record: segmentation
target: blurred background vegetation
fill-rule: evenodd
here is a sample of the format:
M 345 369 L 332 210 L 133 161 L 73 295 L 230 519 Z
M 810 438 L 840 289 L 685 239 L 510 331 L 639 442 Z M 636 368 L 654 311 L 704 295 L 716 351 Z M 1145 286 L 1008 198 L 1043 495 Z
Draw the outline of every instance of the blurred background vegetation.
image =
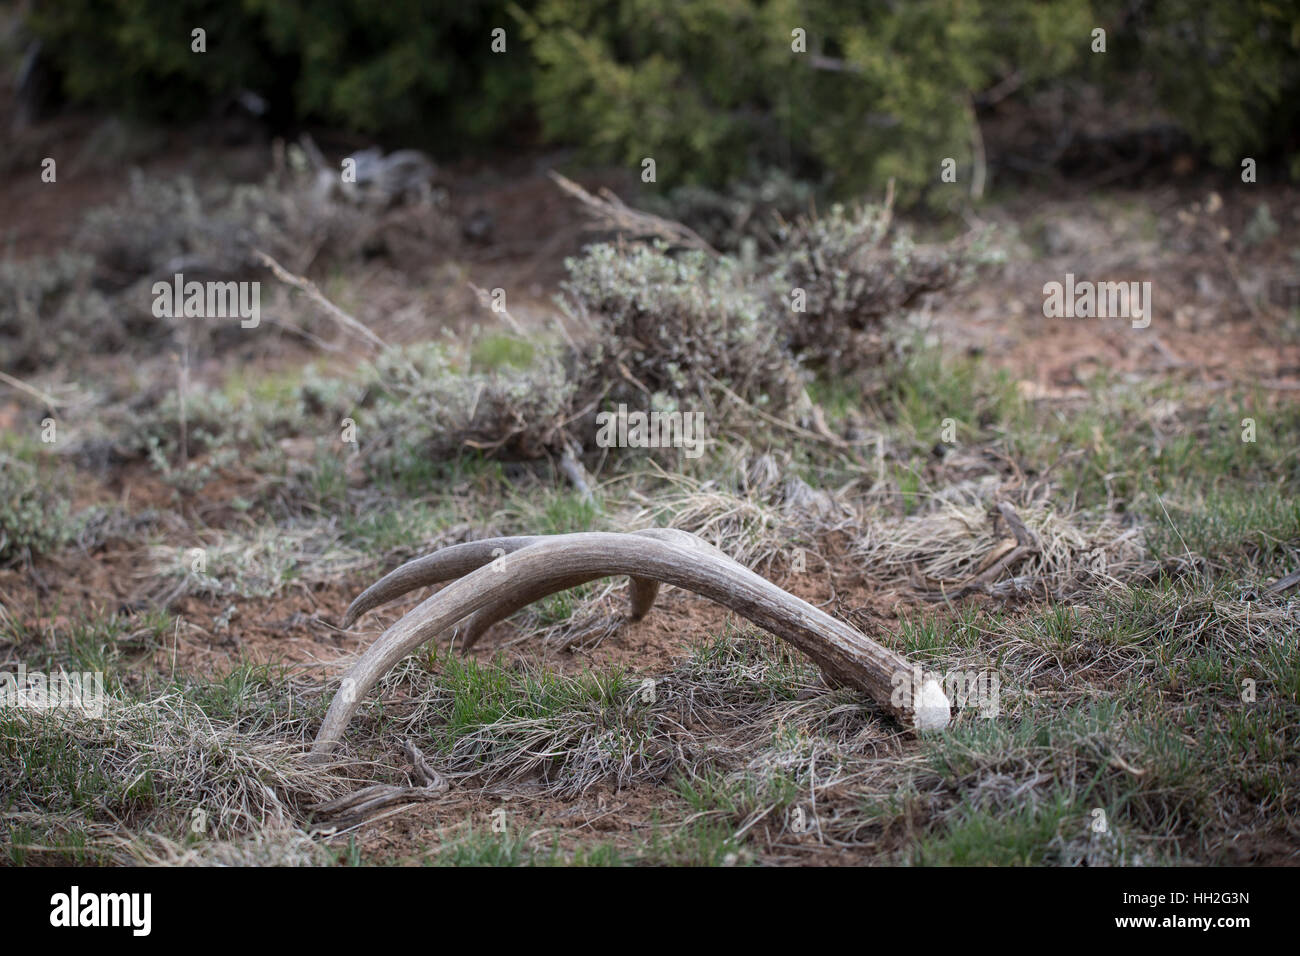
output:
M 778 169 L 846 195 L 896 179 L 903 201 L 922 199 L 942 157 L 954 157 L 965 182 L 982 149 L 978 126 L 994 109 L 1049 103 L 1058 138 L 1081 134 L 1089 101 L 1131 126 L 1174 131 L 1214 165 L 1235 168 L 1246 154 L 1266 165 L 1296 152 L 1300 87 L 1300 5 L 1294 0 L 935 0 L 849 4 L 827 0 L 402 0 L 32 0 L 25 19 L 55 102 L 101 106 L 165 121 L 197 120 L 253 92 L 276 127 L 325 124 L 446 155 L 548 142 L 580 148 L 590 160 L 639 166 L 643 156 L 656 158 L 659 186 L 714 185 Z M 190 31 L 206 29 L 207 54 L 190 53 Z M 491 51 L 491 32 L 506 30 L 506 52 Z M 1106 30 L 1106 53 L 1092 52 L 1096 28 Z M 805 30 L 806 53 L 792 52 L 794 30 Z

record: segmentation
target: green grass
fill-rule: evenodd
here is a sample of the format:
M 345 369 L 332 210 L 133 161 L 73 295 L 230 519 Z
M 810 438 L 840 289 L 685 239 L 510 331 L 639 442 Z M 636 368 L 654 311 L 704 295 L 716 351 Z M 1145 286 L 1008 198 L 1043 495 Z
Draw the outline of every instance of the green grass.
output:
M 11 460 L 33 465 L 37 464 L 43 452 L 48 452 L 51 446 L 40 441 L 34 432 L 11 430 L 0 430 L 0 462 L 7 456 Z
M 1196 387 L 1098 374 L 1081 400 L 1026 402 L 1011 375 L 989 372 L 982 361 L 916 348 L 885 382 L 821 381 L 810 390 L 836 431 L 849 424 L 885 435 L 884 483 L 840 449 L 762 431 L 729 434 L 718 444 L 720 462 L 682 463 L 688 477 L 713 482 L 741 530 L 816 549 L 826 541 L 814 523 L 782 518 L 776 491 L 748 494 L 741 479 L 755 456 L 767 450 L 816 488 L 854 487 L 866 520 L 927 510 L 934 492 L 995 475 L 1009 496 L 1024 486 L 1045 488 L 1052 509 L 1104 506 L 1139 526 L 1156 561 L 1153 577 L 1061 600 L 907 606 L 881 639 L 930 671 L 997 669 L 1003 709 L 994 720 L 963 713 L 947 734 L 903 743 L 876 734 L 881 720 L 849 692 L 826 693 L 809 661 L 772 637 L 728 623 L 673 668 L 653 705 L 639 699 L 643 673 L 604 668 L 572 675 L 427 651 L 385 686 L 349 738 L 363 775 L 395 782 L 393 737 L 410 734 L 435 763 L 477 785 L 540 787 L 563 800 L 599 784 L 660 786 L 669 810 L 618 846 L 586 833 L 555 835 L 513 819 L 506 833 L 473 827 L 424 856 L 447 865 L 720 865 L 764 860 L 769 836 L 816 788 L 820 821 L 879 861 L 961 865 L 1072 863 L 1096 852 L 1107 862 L 1223 862 L 1236 834 L 1259 833 L 1283 843 L 1300 809 L 1300 647 L 1290 598 L 1260 597 L 1260 584 L 1295 568 L 1300 557 L 1300 407 L 1256 392 L 1198 394 Z M 0 761 L 10 768 L 0 806 L 69 817 L 72 829 L 14 824 L 2 838 L 12 863 L 44 858 L 24 847 L 48 845 L 59 859 L 98 861 L 91 826 L 115 816 L 179 838 L 198 792 L 234 808 L 248 804 L 271 767 L 235 751 L 244 742 L 307 738 L 330 699 L 286 667 L 237 661 L 212 675 L 158 674 L 151 660 L 173 640 L 174 617 L 94 614 L 39 634 L 5 617 L 0 646 L 35 669 L 104 672 L 109 691 L 138 704 L 155 692 L 179 699 L 185 710 L 140 719 L 130 741 L 0 720 Z M 191 406 L 196 449 L 212 443 L 267 483 L 233 506 L 240 524 L 312 517 L 326 544 L 381 559 L 419 549 L 460 523 L 506 533 L 557 533 L 618 527 L 622 514 L 666 501 L 664 515 L 695 515 L 689 481 L 675 486 L 611 459 L 594 502 L 583 500 L 541 463 L 505 465 L 475 451 L 434 459 L 417 444 L 400 446 L 358 473 L 337 445 L 333 405 L 310 412 L 304 377 L 236 375 Z M 3 480 L 24 485 L 0 503 L 41 534 L 47 512 L 27 507 L 50 473 L 67 482 L 81 473 L 28 440 L 5 433 L 0 446 L 17 466 Z M 529 366 L 532 345 L 506 335 L 478 340 L 468 360 L 477 372 Z M 311 466 L 291 475 L 274 438 L 317 418 L 325 423 Z M 600 586 L 590 585 L 538 601 L 529 628 L 566 622 Z M 188 739 L 208 720 L 225 736 L 175 745 L 173 758 L 143 745 L 174 719 Z M 52 543 L 29 549 L 37 557 L 66 551 L 78 525 L 64 514 Z M 934 451 L 946 418 L 956 421 L 959 456 Z M 362 843 L 330 845 L 341 863 L 373 862 Z M 193 755 L 211 759 L 202 789 L 187 789 Z M 1114 839 L 1097 842 L 1088 827 L 1097 809 L 1105 812 Z M 862 788 L 839 793 L 825 782 L 843 767 Z M 1243 417 L 1255 418 L 1257 442 L 1241 442 Z M 171 437 L 174 421 L 160 412 L 158 434 Z M 764 812 L 763 821 L 737 839 L 736 832 Z M 247 834 L 247 820 L 225 832 Z
M 957 607 L 942 615 L 929 612 L 904 613 L 900 616 L 894 635 L 900 651 L 918 662 L 941 660 L 947 655 L 957 651 L 973 649 L 977 644 L 981 630 L 988 630 L 996 626 L 1000 615 L 996 612 L 989 614 L 972 605 Z
M 435 866 L 474 867 L 519 867 L 558 866 L 609 867 L 626 865 L 630 861 L 627 855 L 613 844 L 600 842 L 587 843 L 567 852 L 556 842 L 544 848 L 532 845 L 524 829 L 507 828 L 500 831 L 470 827 L 467 833 L 438 850 L 432 861 Z
M 927 834 L 915 855 L 919 862 L 976 863 L 1055 862 L 1057 825 L 1101 806 L 1116 828 L 1140 842 L 1151 836 L 1178 834 L 1177 844 L 1164 844 L 1157 851 L 1203 854 L 1225 837 L 1212 821 L 1218 813 L 1230 815 L 1221 826 L 1257 828 L 1289 818 L 1300 808 L 1290 784 L 1300 772 L 1297 724 L 1300 714 L 1300 640 L 1286 615 L 1262 605 L 1249 614 L 1225 586 L 1208 595 L 1168 581 L 1163 586 L 1105 595 L 1085 612 L 1052 606 L 1002 623 L 996 630 L 1002 643 L 1041 649 L 1059 661 L 1074 702 L 1060 705 L 1026 687 L 1011 687 L 1022 699 L 995 721 L 960 722 L 941 737 L 922 741 L 931 768 L 960 804 Z M 1002 663 L 1004 690 L 1016 673 L 1014 660 Z M 1243 700 L 1244 679 L 1256 681 L 1256 700 Z M 1088 673 L 1092 690 L 1073 673 Z
M 102 673 L 106 692 L 119 692 L 125 683 L 137 683 L 144 678 L 153 653 L 170 639 L 175 619 L 166 611 L 154 610 L 133 616 L 102 614 L 73 618 L 53 636 L 25 627 L 12 618 L 9 627 L 0 627 L 0 643 L 13 643 L 29 669 L 55 675 L 61 670 L 71 673 Z M 57 611 L 51 608 L 50 617 L 57 617 Z
M 373 462 L 367 461 L 367 475 L 379 488 L 414 497 L 429 497 L 452 486 L 493 487 L 506 484 L 501 463 L 491 459 L 477 451 L 468 448 L 455 456 L 441 457 L 431 454 L 420 444 L 398 442 L 392 451 Z
M 296 409 L 303 385 L 304 369 L 296 368 L 273 372 L 261 371 L 254 373 L 242 368 L 236 368 L 226 377 L 221 390 L 227 399 L 237 406 L 251 403 L 281 410 Z
M 1053 854 L 1052 843 L 1072 827 L 1081 832 L 1087 829 L 1078 807 L 1068 802 L 1062 793 L 1050 801 L 1034 805 L 1021 806 L 992 813 L 965 804 L 949 817 L 938 830 L 923 837 L 912 852 L 913 863 L 929 866 L 1015 866 L 1038 865 L 1049 862 Z
M 578 710 L 602 713 L 617 712 L 638 683 L 632 676 L 620 670 L 597 672 L 587 671 L 575 676 L 565 676 L 546 671 L 510 668 L 497 661 L 484 663 L 449 653 L 443 660 L 439 677 L 441 685 L 450 696 L 450 704 L 438 732 L 448 746 L 464 734 L 505 720 L 539 720 L 561 717 Z
M 273 729 L 291 716 L 301 720 L 322 716 L 329 701 L 319 697 L 310 702 L 294 699 L 293 690 L 289 682 L 292 675 L 288 665 L 277 663 L 239 661 L 226 671 L 201 680 L 176 680 L 168 687 L 200 707 L 212 719 L 227 724 L 244 734 L 256 734 Z
M 742 865 L 753 861 L 754 857 L 734 836 L 733 828 L 724 820 L 702 817 L 682 825 L 663 825 L 655 827 L 651 837 L 637 856 L 639 862 L 651 865 L 703 867 Z
M 825 412 L 828 422 L 836 424 L 856 414 L 865 414 L 885 427 L 891 453 L 898 453 L 900 448 L 915 454 L 922 465 L 931 448 L 942 440 L 945 420 L 952 419 L 957 442 L 974 443 L 1004 433 L 1022 431 L 1030 419 L 1031 407 L 1020 398 L 1014 379 L 1006 372 L 992 370 L 975 358 L 946 356 L 941 348 L 916 342 L 907 350 L 900 365 L 892 368 L 878 393 L 864 381 L 844 377 L 831 380 L 820 378 L 809 385 L 809 395 Z
M 490 334 L 482 337 L 474 343 L 470 354 L 471 368 L 475 370 L 495 370 L 503 368 L 525 369 L 532 365 L 535 357 L 535 346 L 530 342 L 513 336 L 502 334 Z
M 932 615 L 903 615 L 899 620 L 896 634 L 900 642 L 900 650 L 911 659 L 922 661 L 937 657 L 936 653 L 950 649 L 953 642 L 953 630 L 945 626 L 942 620 Z
M 58 550 L 74 537 L 77 524 L 67 500 L 66 475 L 40 466 L 39 458 L 36 464 L 0 453 L 0 567 Z
M 1027 419 L 1027 407 L 1019 396 L 1014 379 L 1007 372 L 993 371 L 976 359 L 946 357 L 937 347 L 918 348 L 909 353 L 900 371 L 891 379 L 887 393 L 887 407 L 896 425 L 915 437 L 919 445 L 927 449 L 940 440 L 944 419 L 954 419 L 958 441 L 971 441 L 981 436 L 1019 430 Z
M 599 585 L 595 581 L 568 589 L 545 597 L 531 605 L 532 620 L 538 627 L 549 627 L 569 620 L 585 599 L 597 591 Z
M 739 697 L 774 701 L 794 699 L 800 686 L 816 679 L 817 670 L 805 658 L 788 645 L 749 625 L 738 625 L 728 622 L 719 632 L 691 645 L 689 657 L 683 666 L 692 678 L 702 680 L 722 680 L 735 685 L 733 689 Z
M 419 548 L 450 524 L 448 520 L 452 513 L 447 506 L 430 505 L 420 501 L 399 501 L 395 505 L 349 511 L 340 516 L 339 524 L 343 542 L 364 553 L 380 556 L 404 549 Z
M 890 454 L 894 459 L 894 479 L 905 496 L 916 492 L 905 476 L 922 472 L 948 418 L 953 420 L 959 444 L 1005 443 L 1026 472 L 1052 470 L 1062 496 L 1083 506 L 1135 502 L 1185 486 L 1293 497 L 1300 486 L 1300 456 L 1295 455 L 1293 435 L 1300 433 L 1300 403 L 1273 403 L 1260 389 L 1217 395 L 1208 403 L 1192 388 L 1163 380 L 1135 383 L 1101 372 L 1087 381 L 1088 400 L 1066 405 L 1028 402 L 1020 397 L 1014 379 L 1006 373 L 991 371 L 977 359 L 946 357 L 936 346 L 915 347 L 888 380 L 882 397 L 869 400 L 854 382 L 816 383 L 809 393 L 822 404 L 831 422 L 843 421 L 849 414 L 878 407 Z M 1157 404 L 1172 403 L 1177 413 L 1173 420 L 1151 418 Z M 1243 441 L 1243 419 L 1255 420 L 1255 441 Z
M 8 829 L 7 834 L 0 830 L 0 846 L 6 847 L 9 865 L 20 866 L 34 865 L 44 855 L 52 856 L 65 865 L 81 866 L 92 865 L 100 861 L 100 855 L 89 845 L 85 832 L 78 830 L 51 833 L 47 833 L 21 823 L 14 823 Z M 28 848 L 39 848 L 39 855 Z
M 498 832 L 489 829 L 478 831 L 471 829 L 465 836 L 440 850 L 435 858 L 435 863 L 440 866 L 467 867 L 512 867 L 538 865 L 540 853 L 528 846 L 525 834 L 514 830 Z
M 1203 492 L 1188 486 L 1180 495 L 1160 499 L 1151 511 L 1146 541 L 1158 557 L 1179 557 L 1189 552 L 1210 557 L 1217 562 L 1231 565 L 1244 559 L 1259 563 L 1263 572 L 1281 575 L 1295 568 L 1300 549 L 1300 499 L 1280 490 L 1272 494 L 1246 488 Z
M 737 827 L 752 814 L 774 807 L 779 820 L 781 812 L 796 805 L 807 794 L 801 788 L 798 780 L 779 768 L 774 768 L 761 775 L 752 773 L 729 775 L 714 766 L 694 775 L 679 777 L 675 789 L 689 808 L 695 813 L 715 816 Z
M 497 514 L 506 525 L 521 534 L 559 534 L 598 530 L 605 516 L 599 495 L 588 501 L 568 487 L 555 487 L 540 484 L 514 486 Z
M 157 769 L 148 762 L 137 765 L 128 777 L 107 771 L 94 749 L 70 745 L 60 729 L 60 714 L 45 722 L 35 734 L 16 718 L 0 715 L 0 758 L 10 763 L 11 773 L 6 775 L 11 795 L 0 799 L 0 807 L 12 810 L 17 794 L 36 799 L 47 813 L 89 821 L 106 812 L 119 817 L 147 811 L 156 798 L 155 777 Z M 111 738 L 100 743 L 103 748 L 112 748 Z

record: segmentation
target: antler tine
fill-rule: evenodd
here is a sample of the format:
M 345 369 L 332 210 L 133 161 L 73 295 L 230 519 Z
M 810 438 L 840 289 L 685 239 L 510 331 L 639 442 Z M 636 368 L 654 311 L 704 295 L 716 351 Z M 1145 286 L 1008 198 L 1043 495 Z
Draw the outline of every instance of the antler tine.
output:
M 341 627 L 347 629 L 364 614 L 418 588 L 458 578 L 483 566 L 503 555 L 546 539 L 538 536 L 514 536 L 486 539 L 454 545 L 410 561 L 391 571 L 360 594 L 349 606 L 342 620 Z
M 686 533 L 620 534 L 593 532 L 545 538 L 499 558 L 493 567 L 480 567 L 431 596 L 386 631 L 362 656 L 344 678 L 344 689 L 333 699 L 313 746 L 314 754 L 327 754 L 342 736 L 361 699 L 392 666 L 419 645 L 467 615 L 484 608 L 499 607 L 529 594 L 543 595 L 577 578 L 621 574 L 673 584 L 699 593 L 726 606 L 801 649 L 818 664 L 829 681 L 857 687 L 905 723 L 924 730 L 945 727 L 950 715 L 948 700 L 936 681 L 930 680 L 908 694 L 897 694 L 900 684 L 911 680 L 913 668 L 903 657 L 879 645 L 847 625 L 781 589 L 716 551 Z
M 356 597 L 345 613 L 340 627 L 347 629 L 365 613 L 390 602 L 413 590 L 460 577 L 500 557 L 544 540 L 556 540 L 559 536 L 513 536 L 487 539 L 455 545 L 412 560 L 391 571 Z M 647 529 L 634 534 L 679 542 L 685 545 L 710 549 L 721 555 L 722 553 L 694 535 L 678 529 Z M 632 619 L 637 620 L 650 610 L 655 594 L 649 594 L 648 603 L 637 613 L 637 597 L 645 592 L 634 585 L 632 590 L 633 604 Z M 497 618 L 482 629 L 501 619 Z

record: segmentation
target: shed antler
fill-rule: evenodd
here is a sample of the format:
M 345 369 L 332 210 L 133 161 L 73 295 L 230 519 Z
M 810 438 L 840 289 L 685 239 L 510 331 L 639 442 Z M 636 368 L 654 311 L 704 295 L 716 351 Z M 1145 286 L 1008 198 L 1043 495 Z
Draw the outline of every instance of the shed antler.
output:
M 921 730 L 940 729 L 950 721 L 949 701 L 936 680 L 916 681 L 917 670 L 906 659 L 749 570 L 690 533 L 671 529 L 656 529 L 627 534 L 593 532 L 539 537 L 498 538 L 452 546 L 402 565 L 362 593 L 349 608 L 342 623 L 345 628 L 363 614 L 414 589 L 457 578 L 397 621 L 367 650 L 345 676 L 316 737 L 313 753 L 324 755 L 338 742 L 362 699 L 385 672 L 421 644 L 467 618 L 459 633 L 464 644 L 472 644 L 489 626 L 544 596 L 596 578 L 626 574 L 632 579 L 631 599 L 633 620 L 649 612 L 661 582 L 695 591 L 729 608 L 802 650 L 820 667 L 829 682 L 858 688 L 907 726 Z

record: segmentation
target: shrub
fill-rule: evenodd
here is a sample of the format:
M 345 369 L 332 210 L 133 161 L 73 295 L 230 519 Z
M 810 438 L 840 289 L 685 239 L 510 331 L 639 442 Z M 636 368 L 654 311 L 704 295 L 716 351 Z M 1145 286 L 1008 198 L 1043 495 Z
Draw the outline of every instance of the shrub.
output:
M 780 222 L 808 214 L 813 207 L 816 194 L 815 184 L 806 180 L 796 180 L 780 168 L 771 168 L 754 177 L 729 183 L 718 189 L 696 185 L 685 185 L 672 188 L 663 195 L 648 195 L 644 202 L 648 211 L 685 224 L 715 248 L 730 253 L 743 252 L 746 241 L 752 241 L 754 250 L 775 247 L 774 234 Z
M 32 5 L 27 21 L 59 75 L 62 92 L 74 102 L 95 103 L 154 117 L 198 119 L 223 96 L 231 96 L 242 88 L 272 91 L 278 73 L 269 48 L 261 39 L 246 3 L 214 3 L 209 0 L 108 0 L 63 0 Z M 191 31 L 201 26 L 207 33 L 207 54 L 198 54 L 191 51 Z
M 973 152 L 973 104 L 980 93 L 1014 76 L 1023 94 L 1099 81 L 1124 105 L 1133 87 L 1154 84 L 1160 103 L 1223 165 L 1235 167 L 1248 152 L 1282 155 L 1294 142 L 1300 87 L 1300 31 L 1294 5 L 1250 0 L 922 0 L 885 4 L 846 4 L 825 0 L 690 0 L 669 4 L 638 0 L 503 0 L 475 3 L 261 0 L 216 4 L 208 0 L 64 0 L 34 5 L 27 18 L 71 99 L 175 118 L 198 120 L 247 89 L 263 95 L 279 125 L 317 120 L 447 151 L 533 134 L 533 115 L 549 138 L 582 146 L 598 160 L 634 166 L 654 156 L 661 185 L 718 184 L 779 165 L 797 178 L 828 179 L 845 196 L 897 180 L 902 201 L 923 197 L 936 181 L 941 159 L 955 158 L 967 183 Z M 1101 26 L 1109 33 L 1106 55 L 1091 54 L 1091 31 Z M 190 30 L 207 29 L 208 53 L 191 53 Z M 498 27 L 508 34 L 505 54 L 492 53 L 491 34 Z M 806 32 L 806 53 L 791 50 L 796 28 Z
M 581 391 L 624 401 L 661 396 L 671 403 L 701 403 L 715 409 L 727 388 L 751 405 L 782 411 L 806 411 L 804 364 L 836 373 L 858 371 L 876 365 L 894 348 L 889 323 L 916 305 L 921 295 L 947 289 L 977 266 L 995 259 L 983 238 L 919 247 L 901 232 L 886 244 L 892 218 L 884 207 L 867 205 L 851 210 L 835 205 L 826 217 L 801 219 L 776 231 L 777 250 L 749 269 L 730 256 L 714 257 L 695 250 L 671 255 L 664 245 L 595 245 L 567 263 L 566 310 L 591 326 L 595 345 L 585 362 L 591 380 Z
M 292 0 L 240 0 L 221 4 L 206 0 L 63 0 L 35 5 L 28 22 L 53 61 L 68 97 L 169 119 L 200 119 L 247 88 L 269 101 L 274 119 L 281 123 L 316 120 L 433 144 L 483 143 L 499 136 L 516 122 L 527 103 L 529 61 L 516 46 L 504 57 L 491 53 L 490 30 L 510 25 L 504 3 L 444 3 L 427 0 L 397 0 L 377 5 L 366 0 L 334 0 L 305 4 Z M 207 53 L 191 53 L 191 31 L 199 26 L 207 31 Z
M 126 197 L 88 213 L 75 239 L 76 247 L 95 257 L 100 283 L 120 289 L 140 279 L 169 279 L 177 271 L 233 276 L 262 268 L 252 252 L 257 247 L 290 264 L 308 243 L 327 261 L 357 255 L 361 238 L 373 228 L 376 214 L 328 199 L 314 190 L 309 177 L 271 178 L 259 184 L 213 185 L 200 190 L 189 177 L 147 178 L 133 170 Z
M 661 182 L 720 182 L 750 174 L 758 167 L 782 165 L 798 176 L 827 171 L 840 191 L 848 194 L 895 178 L 908 199 L 935 180 L 942 156 L 966 161 L 972 154 L 970 95 L 1017 70 L 1030 82 L 1067 71 L 1085 50 L 1092 21 L 1086 0 L 955 2 L 951 0 L 852 6 L 830 2 L 695 0 L 666 6 L 629 0 L 539 0 L 534 14 L 522 16 L 538 70 L 536 85 L 539 117 L 550 136 L 585 144 L 599 159 L 638 166 L 644 156 L 655 157 Z M 794 29 L 806 30 L 806 53 L 792 50 Z
M 68 502 L 54 491 L 41 477 L 34 465 L 0 453 L 0 567 L 55 550 L 72 538 Z
M 1205 3 L 1188 0 L 1146 0 L 1134 4 L 1121 0 L 1099 0 L 1097 13 L 1111 29 L 1117 61 L 1111 72 L 1111 87 L 1121 87 L 1142 70 L 1153 79 L 1160 103 L 1217 164 L 1236 170 L 1245 155 L 1263 156 L 1294 151 L 1295 131 L 1300 125 L 1300 16 L 1295 4 L 1278 4 L 1255 0 Z M 1300 163 L 1292 155 L 1291 177 L 1300 177 Z
M 585 358 L 588 381 L 583 393 L 605 394 L 612 400 L 643 402 L 657 393 L 679 402 L 702 403 L 713 408 L 720 396 L 719 382 L 752 404 L 788 408 L 802 393 L 802 381 L 758 286 L 730 257 L 714 258 L 695 250 L 671 256 L 662 244 L 602 245 L 590 246 L 580 258 L 567 260 L 566 310 L 592 327 L 593 351 Z
M 557 357 L 541 353 L 529 368 L 465 373 L 455 367 L 440 345 L 429 344 L 386 349 L 366 368 L 361 379 L 361 406 L 356 413 L 359 441 L 370 467 L 382 473 L 401 472 L 412 455 L 427 461 L 449 460 L 473 448 L 492 457 L 509 460 L 532 460 L 563 449 L 574 389 Z
M 78 254 L 19 268 L 0 264 L 0 341 L 23 334 L 18 352 L 32 366 L 43 364 L 63 340 L 75 354 L 127 347 L 152 348 L 182 327 L 190 344 L 232 348 L 247 344 L 236 324 L 154 317 L 152 285 L 182 272 L 187 280 L 254 281 L 267 275 L 254 250 L 264 250 L 294 272 L 306 254 L 317 270 L 379 254 L 416 269 L 428 262 L 430 248 L 455 243 L 450 218 L 424 202 L 384 210 L 357 206 L 322 194 L 309 174 L 284 174 L 251 184 L 198 186 L 187 177 L 154 178 L 132 173 L 128 193 L 116 202 L 90 211 L 73 240 Z M 35 332 L 35 312 L 59 319 L 62 339 Z M 302 323 L 309 328 L 318 319 L 309 313 Z M 87 284 L 104 292 L 81 292 Z
M 851 211 L 837 204 L 825 217 L 800 220 L 781 231 L 782 247 L 769 263 L 775 309 L 786 331 L 786 343 L 792 352 L 833 373 L 877 365 L 890 349 L 886 340 L 887 320 L 914 306 L 923 294 L 947 289 L 976 266 L 991 259 L 981 240 L 960 241 L 944 245 L 918 246 L 904 232 L 885 245 L 891 216 L 883 206 L 862 205 Z M 799 312 L 792 307 L 796 289 L 806 296 L 805 311 Z
M 52 257 L 40 257 L 22 262 L 0 261 L 0 354 L 5 355 L 5 366 L 20 373 L 56 362 L 71 352 L 80 354 L 88 348 L 105 351 L 120 348 L 127 340 L 129 329 L 114 313 L 106 299 L 91 287 L 94 262 L 88 256 L 65 252 Z

